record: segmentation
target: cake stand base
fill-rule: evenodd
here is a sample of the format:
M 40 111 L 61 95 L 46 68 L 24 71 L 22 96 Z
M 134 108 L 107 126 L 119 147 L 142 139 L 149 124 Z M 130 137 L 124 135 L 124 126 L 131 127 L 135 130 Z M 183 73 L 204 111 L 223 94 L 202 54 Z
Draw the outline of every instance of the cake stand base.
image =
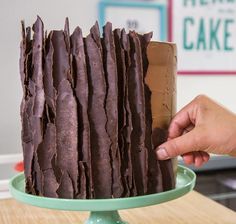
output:
M 89 219 L 84 224 L 129 224 L 122 220 L 118 213 L 118 210 L 134 208 L 148 206 L 158 204 L 172 200 L 180 197 L 184 195 L 193 189 L 196 180 L 196 176 L 194 172 L 187 168 L 182 166 L 178 166 L 176 182 L 176 186 L 175 189 L 159 193 L 141 196 L 125 198 L 99 199 L 63 199 L 43 197 L 32 195 L 25 193 L 25 180 L 23 172 L 12 178 L 9 185 L 10 191 L 13 197 L 18 200 L 24 203 L 39 207 L 52 209 L 74 211 L 91 211 Z
M 128 223 L 122 220 L 118 212 L 119 211 L 103 211 L 97 212 L 93 211 L 95 212 L 91 212 L 89 218 L 85 223 L 86 224 L 119 224 L 128 224 Z

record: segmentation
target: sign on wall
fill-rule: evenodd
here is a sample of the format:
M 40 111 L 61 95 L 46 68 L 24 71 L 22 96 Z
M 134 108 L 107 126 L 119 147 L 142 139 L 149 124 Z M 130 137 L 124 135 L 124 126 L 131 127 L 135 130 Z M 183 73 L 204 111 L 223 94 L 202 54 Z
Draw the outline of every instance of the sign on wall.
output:
M 170 16 L 169 39 L 177 43 L 178 51 L 178 70 L 180 74 L 236 74 L 236 0 L 169 0 L 170 12 Z
M 145 33 L 153 31 L 153 40 L 163 40 L 161 41 L 167 40 L 167 9 L 166 4 L 162 3 L 155 2 L 135 1 L 106 0 L 101 0 L 99 4 L 99 22 L 102 27 L 107 21 L 112 22 L 114 28 L 124 28 L 128 31 L 133 30 L 140 33 Z

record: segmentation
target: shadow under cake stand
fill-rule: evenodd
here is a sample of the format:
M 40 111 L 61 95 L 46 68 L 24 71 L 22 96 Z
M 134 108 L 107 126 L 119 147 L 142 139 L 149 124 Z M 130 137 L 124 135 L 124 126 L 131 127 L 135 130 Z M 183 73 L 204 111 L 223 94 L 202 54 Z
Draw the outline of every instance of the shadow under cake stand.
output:
M 90 215 L 87 221 L 85 221 L 85 224 L 129 224 L 122 220 L 118 213 L 118 210 L 142 207 L 158 204 L 172 200 L 180 197 L 184 195 L 193 189 L 196 180 L 196 176 L 194 172 L 187 168 L 179 165 L 177 170 L 177 174 L 176 185 L 175 189 L 159 193 L 142 196 L 130 197 L 126 198 L 104 199 L 62 199 L 43 197 L 32 195 L 25 193 L 25 179 L 23 173 L 19 174 L 11 179 L 9 187 L 11 193 L 14 198 L 24 203 L 39 207 L 59 210 L 82 211 L 91 211 Z

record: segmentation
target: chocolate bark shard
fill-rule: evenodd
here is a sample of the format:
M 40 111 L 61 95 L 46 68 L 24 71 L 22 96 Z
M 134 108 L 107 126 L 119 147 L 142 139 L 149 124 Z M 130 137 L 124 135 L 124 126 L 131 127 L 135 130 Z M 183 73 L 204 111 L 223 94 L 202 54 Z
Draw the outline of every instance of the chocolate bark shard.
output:
M 64 29 L 65 40 L 67 51 L 69 54 L 69 59 L 70 69 L 67 75 L 67 77 L 70 82 L 73 88 L 74 86 L 74 79 L 73 74 L 72 57 L 71 51 L 70 34 L 69 25 L 69 21 L 68 17 L 66 17 Z
M 33 71 L 32 76 L 29 81 L 29 89 L 32 94 L 33 102 L 33 110 L 31 114 L 31 125 L 33 134 L 34 156 L 34 180 L 36 191 L 38 195 L 42 195 L 43 189 L 43 174 L 41 170 L 39 165 L 37 151 L 39 147 L 43 140 L 43 132 L 44 134 L 43 125 L 43 115 L 45 102 L 43 83 L 43 51 L 44 35 L 43 24 L 40 18 L 38 16 L 37 19 L 33 26 L 33 30 L 34 32 L 33 36 L 32 49 L 32 63 Z
M 161 172 L 159 161 L 157 159 L 151 136 L 152 136 L 152 120 L 151 99 L 151 94 L 152 94 L 148 86 L 145 82 L 145 77 L 147 73 L 148 67 L 147 47 L 152 37 L 152 33 L 148 33 L 143 35 L 138 35 L 139 37 L 141 47 L 142 51 L 143 71 L 144 82 L 145 102 L 145 110 L 146 128 L 145 145 L 148 150 L 148 188 L 147 193 L 150 193 L 149 194 L 163 191 L 162 175 Z
M 102 47 L 100 35 L 99 26 L 97 20 L 94 26 L 92 26 L 92 28 L 90 30 L 91 37 L 92 37 L 98 48 L 101 52 L 102 55 Z
M 78 186 L 79 190 L 79 193 L 77 197 L 81 199 L 86 199 L 87 197 L 87 193 L 86 178 L 86 163 L 85 163 L 81 161 L 79 161 L 79 188 Z
M 37 19 L 34 25 L 33 26 L 34 35 L 33 36 L 33 51 L 32 60 L 33 70 L 32 81 L 34 82 L 36 86 L 35 91 L 35 100 L 33 110 L 33 115 L 37 117 L 42 118 L 42 116 L 44 108 L 45 99 L 44 95 L 43 82 L 43 61 L 42 63 L 43 57 L 43 50 L 44 36 L 43 23 L 39 17 L 37 17 Z
M 53 57 L 54 51 L 52 43 L 52 33 L 50 33 L 48 38 L 46 42 L 46 52 L 44 68 L 44 79 L 43 79 L 45 94 L 45 99 L 47 104 L 49 108 L 50 114 L 48 118 L 50 120 L 51 120 L 53 123 L 56 115 L 56 89 L 54 88 L 53 81 Z
M 25 80 L 26 76 L 25 71 L 26 52 L 26 36 L 25 25 L 23 21 L 21 21 L 22 35 L 22 39 L 20 45 L 20 57 L 19 64 L 21 80 L 22 87 L 24 95 L 24 96 L 23 100 L 24 99 L 26 94 L 25 91 Z
M 153 33 L 151 32 L 149 33 L 147 33 L 142 35 L 138 34 L 139 40 L 140 40 L 140 44 L 142 52 L 143 69 L 143 77 L 145 78 L 147 72 L 148 66 L 147 49 L 147 47 L 150 42 L 153 35 Z
M 175 186 L 175 179 L 173 171 L 173 165 L 171 160 L 166 160 L 164 161 L 159 161 L 162 174 L 163 178 L 162 179 L 163 189 L 164 191 L 173 189 Z M 156 147 L 163 143 L 167 140 L 167 134 L 168 136 L 167 129 L 155 128 L 153 131 L 153 136 L 152 134 L 153 142 Z
M 123 192 L 122 196 L 127 197 L 130 195 L 130 192 L 127 179 L 126 177 L 127 175 L 127 160 L 124 160 L 125 156 L 124 156 L 126 152 L 124 150 L 126 142 L 123 135 L 123 130 L 126 124 L 126 120 L 125 99 L 126 76 L 125 75 L 126 71 L 125 60 L 125 56 L 124 51 L 121 46 L 121 33 L 120 29 L 117 29 L 113 31 L 114 35 L 114 39 L 116 55 L 116 62 L 118 78 L 118 141 L 121 160 L 120 162 L 121 172 L 122 184 L 124 189 Z
M 22 144 L 23 148 L 24 162 L 24 170 L 26 182 L 26 192 L 28 193 L 32 193 L 34 192 L 33 185 L 32 171 L 33 163 L 33 159 L 34 151 L 33 144 L 30 142 L 27 143 L 23 142 Z
M 43 141 L 40 145 L 37 151 L 38 155 L 38 160 L 41 170 L 44 171 L 50 169 L 52 169 L 52 165 L 51 162 L 56 152 L 56 128 L 54 124 L 50 123 L 48 123 L 47 126 Z
M 83 38 L 81 29 L 78 26 L 73 33 L 71 37 L 72 50 L 73 60 L 73 68 L 75 75 L 75 91 L 76 97 L 78 104 L 78 142 L 79 160 L 84 161 L 84 170 L 86 177 L 87 198 L 93 198 L 93 182 L 92 178 L 91 155 L 90 132 L 89 120 L 88 117 L 88 82 L 86 62 Z
M 33 156 L 33 152 L 34 150 L 32 142 L 33 138 L 31 130 L 30 114 L 31 114 L 33 102 L 32 99 L 27 98 L 26 88 L 27 90 L 26 76 L 27 70 L 26 72 L 27 66 L 27 51 L 26 46 L 27 44 L 25 27 L 24 22 L 21 23 L 22 27 L 22 39 L 20 47 L 20 71 L 22 87 L 24 95 L 22 99 L 20 112 L 21 114 L 22 130 L 21 134 L 23 151 L 24 159 L 24 168 L 26 179 L 26 192 L 31 192 L 32 190 L 32 180 L 31 171 Z
M 54 170 L 52 169 L 48 169 L 44 171 L 43 172 L 44 180 L 43 191 L 43 195 L 46 197 L 58 198 L 58 194 L 56 193 L 58 188 L 59 188 L 59 185 L 57 181 L 56 180 L 55 173 L 54 175 Z
M 62 174 L 59 186 L 57 190 L 57 194 L 58 194 L 60 198 L 71 199 L 75 198 L 74 197 L 74 194 L 73 181 L 68 173 L 66 171 Z
M 125 153 L 124 160 L 121 160 L 127 162 L 125 166 L 125 177 L 127 181 L 129 188 L 130 192 L 130 196 L 135 196 L 137 195 L 137 191 L 135 182 L 134 177 L 132 163 L 131 147 L 132 145 L 131 138 L 131 134 L 133 129 L 132 120 L 132 113 L 130 108 L 129 97 L 129 87 L 128 83 L 129 71 L 131 65 L 130 50 L 130 44 L 129 37 L 126 33 L 124 29 L 122 29 L 121 34 L 121 46 L 124 51 L 125 61 L 125 67 L 126 65 L 125 72 L 124 80 L 125 84 L 125 91 L 124 98 L 125 96 L 124 105 L 126 113 L 125 119 L 126 123 L 126 124 L 122 133 L 125 144 L 124 145 L 124 151 Z
M 23 73 L 22 80 L 25 87 L 25 92 L 24 94 L 25 102 L 22 103 L 21 111 L 27 115 L 27 119 L 23 114 L 23 122 L 26 121 L 27 123 L 23 125 L 22 136 L 24 156 L 29 158 L 25 163 L 26 171 L 25 169 L 26 177 L 26 188 L 27 192 L 31 187 L 31 191 L 41 195 L 42 191 L 42 173 L 39 167 L 37 156 L 37 150 L 42 141 L 44 131 L 42 121 L 45 103 L 43 85 L 42 79 L 43 73 L 42 69 L 43 47 L 43 24 L 39 17 L 38 17 L 33 27 L 34 32 L 32 45 L 32 55 L 29 48 L 31 47 L 30 34 L 30 29 L 26 29 L 26 34 L 23 30 L 23 40 L 25 52 L 21 61 L 24 61 L 24 72 L 22 70 L 23 63 L 21 62 L 21 73 Z M 29 139 L 27 141 L 26 139 L 28 135 Z M 31 61 L 31 54 L 33 59 Z M 32 188 L 36 188 L 33 191 Z M 28 134 L 31 132 L 33 134 Z M 22 28 L 24 29 L 24 25 Z
M 57 190 L 59 185 L 55 176 L 52 164 L 53 156 L 55 155 L 56 151 L 56 128 L 54 124 L 48 122 L 47 126 L 43 141 L 39 146 L 37 152 L 37 154 L 39 166 L 43 174 L 42 194 L 45 196 L 50 197 L 58 197 L 56 190 Z
M 163 190 L 162 171 L 161 173 L 160 163 L 156 157 L 155 148 L 153 143 L 152 138 L 157 138 L 157 137 L 154 130 L 154 135 L 152 132 L 152 124 L 151 103 L 151 94 L 150 90 L 146 84 L 145 87 L 145 102 L 147 106 L 146 107 L 146 141 L 145 139 L 146 146 L 148 150 L 148 189 L 147 193 L 150 194 L 160 192 L 164 191 Z
M 65 38 L 63 31 L 54 31 L 52 34 L 52 43 L 54 51 L 53 58 L 53 83 L 57 93 L 56 104 L 56 115 L 55 119 L 56 131 L 56 139 L 57 149 L 56 164 L 61 170 L 63 174 L 68 173 L 72 181 L 74 189 L 74 196 L 78 193 L 77 185 L 78 179 L 78 149 L 77 151 L 78 143 L 77 133 L 78 129 L 77 105 L 70 82 L 67 78 L 70 71 L 69 54 L 66 47 Z
M 26 99 L 27 95 L 27 88 L 29 76 L 29 72 L 27 71 L 31 70 L 31 62 L 32 54 L 31 47 L 32 49 L 31 32 L 31 28 L 29 27 L 25 28 L 25 25 L 23 21 L 21 21 L 21 26 L 22 32 L 21 30 L 22 35 L 22 39 L 20 45 L 20 58 L 19 62 L 21 81 L 23 92 L 24 96 L 23 99 Z
M 29 100 L 25 102 L 24 100 L 22 101 L 21 108 L 22 131 L 21 134 L 24 159 L 24 171 L 26 179 L 26 192 L 30 192 L 29 193 L 33 192 L 33 182 L 32 171 L 34 151 L 33 138 L 31 123 L 30 116 L 32 112 L 32 108 L 33 102 L 32 98 L 29 98 Z
M 89 85 L 89 104 L 88 111 L 90 126 L 90 131 L 92 164 L 94 187 L 94 192 L 95 198 L 111 198 L 112 194 L 111 188 L 112 184 L 112 179 L 110 159 L 109 148 L 110 150 L 110 140 L 108 135 L 106 131 L 106 126 L 107 120 L 105 112 L 106 82 L 105 82 L 103 66 L 102 57 L 101 46 L 100 42 L 96 42 L 101 39 L 100 38 L 95 25 L 91 30 L 89 35 L 86 37 L 85 41 L 87 60 L 88 77 Z
M 123 188 L 121 180 L 121 174 L 120 170 L 121 168 L 120 153 L 118 143 L 118 88 L 117 84 L 118 80 L 117 76 L 116 57 L 115 49 L 114 38 L 112 30 L 112 23 L 107 23 L 103 28 L 103 55 L 104 71 L 106 82 L 107 90 L 105 106 L 107 120 L 106 127 L 107 132 L 111 142 L 110 147 L 110 151 L 112 170 L 112 193 L 113 197 L 121 197 L 123 192 Z
M 132 159 L 132 163 L 134 172 L 134 176 L 137 189 L 138 195 L 146 194 L 147 190 L 147 158 L 148 160 L 147 154 L 147 150 L 145 146 L 146 127 L 145 116 L 145 98 L 143 80 L 142 55 L 139 38 L 135 32 L 129 32 L 131 51 L 130 50 L 131 61 L 131 65 L 129 71 L 128 81 L 129 89 L 129 98 L 130 106 L 132 114 L 132 118 L 133 130 L 131 135 L 132 149 L 131 147 Z
M 78 143 L 77 134 L 78 127 L 77 118 L 77 107 L 75 99 L 69 81 L 64 79 L 61 82 L 58 89 L 58 94 L 56 102 L 56 113 L 57 115 L 55 120 L 56 128 L 57 157 L 57 164 L 62 171 L 63 172 L 67 172 L 71 178 L 74 189 L 75 196 L 78 192 L 77 186 L 78 178 L 78 154 L 77 147 Z
M 34 154 L 33 165 L 33 170 L 34 184 L 34 188 L 37 195 L 42 196 L 43 196 L 43 173 L 40 169 L 39 163 L 38 160 L 37 152 L 35 150 Z

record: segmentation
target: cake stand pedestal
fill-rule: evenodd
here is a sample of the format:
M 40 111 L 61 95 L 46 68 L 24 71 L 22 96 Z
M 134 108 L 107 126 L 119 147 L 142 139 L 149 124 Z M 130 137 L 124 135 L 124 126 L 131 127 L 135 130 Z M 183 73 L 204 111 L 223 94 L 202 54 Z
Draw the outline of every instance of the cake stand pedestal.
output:
M 193 189 L 196 180 L 196 176 L 193 171 L 187 168 L 182 166 L 178 166 L 177 175 L 177 181 L 175 189 L 165 192 L 141 196 L 125 198 L 107 199 L 59 199 L 53 198 L 43 197 L 32 195 L 25 193 L 25 181 L 23 173 L 19 174 L 11 179 L 10 184 L 10 191 L 13 197 L 18 200 L 24 203 L 39 207 L 53 209 L 61 210 L 80 211 L 91 211 L 90 216 L 84 224 L 128 224 L 127 222 L 123 221 L 119 215 L 118 210 L 134 208 L 148 206 L 158 204 L 172 200 L 180 197 L 184 195 Z

